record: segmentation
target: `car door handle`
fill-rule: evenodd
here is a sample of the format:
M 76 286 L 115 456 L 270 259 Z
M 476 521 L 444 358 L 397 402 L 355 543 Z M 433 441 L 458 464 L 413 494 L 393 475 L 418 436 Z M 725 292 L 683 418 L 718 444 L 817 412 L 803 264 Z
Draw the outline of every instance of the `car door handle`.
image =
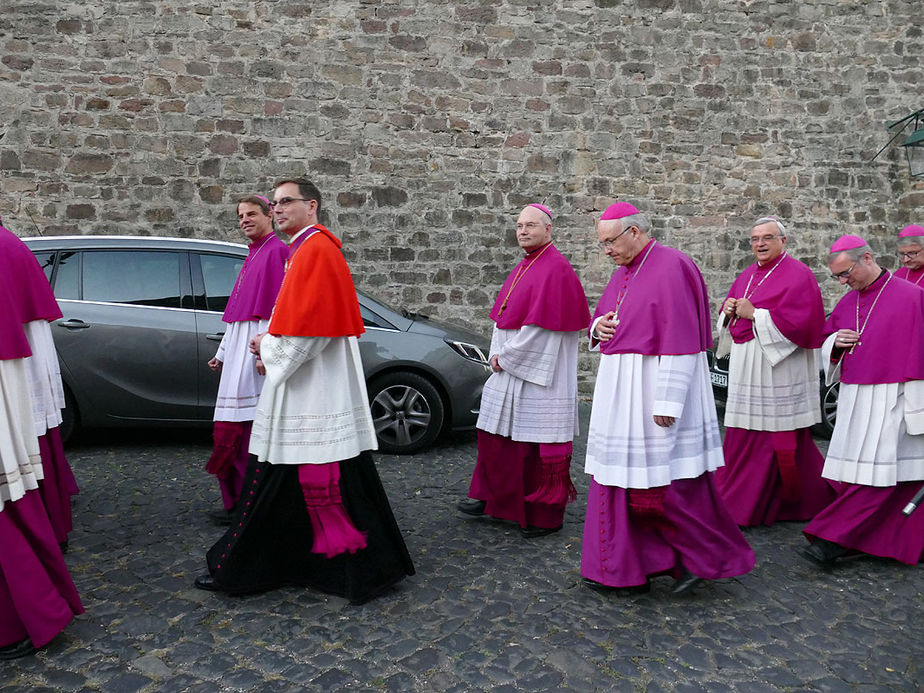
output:
M 219 342 L 223 339 L 224 333 L 213 333 L 215 334 L 210 334 L 206 335 L 206 339 L 210 340 L 211 341 L 219 341 Z
M 90 327 L 91 325 L 81 320 L 77 319 L 70 319 L 66 320 L 63 320 L 56 323 L 59 326 L 70 329 L 85 329 Z

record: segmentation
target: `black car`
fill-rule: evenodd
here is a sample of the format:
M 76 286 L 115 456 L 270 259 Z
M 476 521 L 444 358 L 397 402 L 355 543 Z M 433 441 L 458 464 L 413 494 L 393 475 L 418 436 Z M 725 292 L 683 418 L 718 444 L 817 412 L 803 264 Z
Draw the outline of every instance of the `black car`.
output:
M 824 373 L 822 369 L 819 374 L 819 392 L 822 416 L 822 421 L 811 428 L 812 432 L 823 437 L 830 438 L 835 425 L 839 382 L 826 386 Z M 727 399 L 729 362 L 729 355 L 717 359 L 713 349 L 708 349 L 707 357 L 714 396 L 718 407 L 723 410 Z

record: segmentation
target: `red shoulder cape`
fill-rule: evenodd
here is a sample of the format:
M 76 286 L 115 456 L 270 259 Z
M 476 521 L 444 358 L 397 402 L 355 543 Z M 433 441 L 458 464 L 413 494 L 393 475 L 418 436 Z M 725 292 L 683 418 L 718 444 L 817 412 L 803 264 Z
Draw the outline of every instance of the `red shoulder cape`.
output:
M 360 336 L 364 329 L 354 285 L 347 264 L 340 250 L 341 242 L 323 226 L 317 225 L 318 231 L 299 246 L 290 260 L 274 309 L 268 332 L 274 335 L 330 337 Z

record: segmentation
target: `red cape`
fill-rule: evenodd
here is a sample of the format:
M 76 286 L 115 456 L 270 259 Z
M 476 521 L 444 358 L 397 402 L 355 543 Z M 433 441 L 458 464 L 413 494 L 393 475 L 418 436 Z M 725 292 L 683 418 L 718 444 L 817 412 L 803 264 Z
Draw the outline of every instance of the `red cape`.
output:
M 274 335 L 332 337 L 360 336 L 364 329 L 354 285 L 346 262 L 340 250 L 341 242 L 324 227 L 317 224 L 316 231 L 299 246 L 290 260 L 275 306 L 268 331 Z

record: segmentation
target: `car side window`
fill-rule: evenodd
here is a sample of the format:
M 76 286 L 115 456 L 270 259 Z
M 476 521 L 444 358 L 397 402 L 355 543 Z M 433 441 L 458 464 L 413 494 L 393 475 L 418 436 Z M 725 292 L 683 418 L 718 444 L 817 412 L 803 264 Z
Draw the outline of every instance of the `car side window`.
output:
M 54 281 L 54 294 L 57 299 L 79 299 L 79 268 L 80 254 L 73 251 L 58 251 L 57 268 Z
M 84 251 L 82 261 L 82 299 L 89 301 L 99 301 L 163 307 L 181 307 L 180 270 L 180 253 L 133 250 L 129 252 L 111 251 Z
M 231 295 L 236 279 L 243 265 L 244 258 L 209 254 L 200 254 L 200 264 L 205 291 L 206 310 L 220 312 L 224 311 Z
M 39 252 L 35 252 L 34 255 L 50 284 L 52 278 L 52 274 L 54 266 L 55 253 L 50 251 L 43 251 Z

